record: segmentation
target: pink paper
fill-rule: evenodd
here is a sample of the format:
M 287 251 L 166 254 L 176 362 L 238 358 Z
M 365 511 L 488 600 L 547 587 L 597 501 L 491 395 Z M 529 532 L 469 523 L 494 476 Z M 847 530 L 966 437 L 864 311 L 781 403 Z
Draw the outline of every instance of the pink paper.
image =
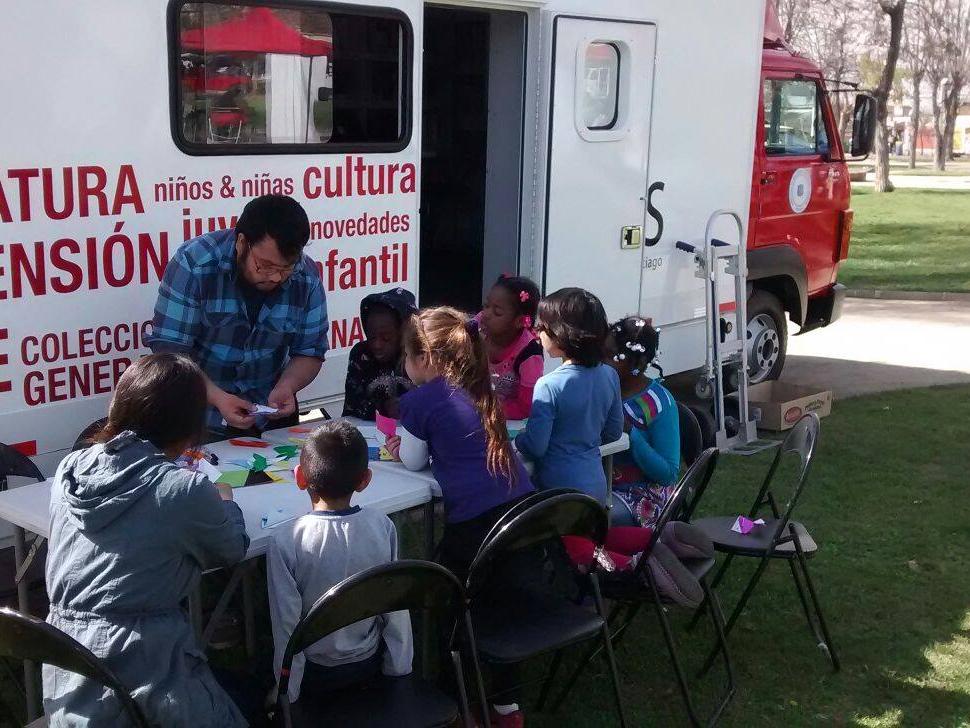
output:
M 743 516 L 738 516 L 734 524 L 732 525 L 731 530 L 742 535 L 746 535 L 753 531 L 756 526 L 764 525 L 764 520 L 760 518 L 754 521 L 751 520 Z
M 384 416 L 378 412 L 376 415 L 376 429 L 387 437 L 394 437 L 396 433 L 397 420 Z

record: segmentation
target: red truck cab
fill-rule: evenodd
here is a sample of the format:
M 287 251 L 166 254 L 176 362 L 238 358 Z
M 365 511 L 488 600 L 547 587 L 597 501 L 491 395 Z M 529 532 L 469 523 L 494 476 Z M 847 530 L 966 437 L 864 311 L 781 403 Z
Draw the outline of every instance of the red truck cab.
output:
M 772 25 L 772 3 L 768 3 L 762 66 L 761 100 L 753 172 L 747 263 L 749 285 L 747 351 L 751 383 L 778 378 L 784 364 L 788 319 L 800 326 L 799 333 L 830 324 L 839 317 L 845 288 L 836 282 L 839 263 L 847 257 L 852 218 L 849 175 L 835 117 L 822 74 L 816 64 L 792 51 L 782 40 L 776 19 Z

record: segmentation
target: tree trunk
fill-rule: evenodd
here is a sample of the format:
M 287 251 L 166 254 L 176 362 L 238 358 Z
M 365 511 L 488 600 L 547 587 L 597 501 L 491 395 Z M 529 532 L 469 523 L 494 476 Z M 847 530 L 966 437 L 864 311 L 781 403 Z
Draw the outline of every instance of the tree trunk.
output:
M 922 73 L 917 72 L 913 74 L 913 106 L 911 112 L 911 124 L 912 128 L 909 155 L 909 169 L 916 169 L 917 149 L 919 142 L 921 127 L 920 100 L 920 95 L 922 79 Z
M 945 171 L 945 156 L 943 111 L 940 99 L 939 88 L 942 80 L 936 77 L 931 77 L 931 102 L 933 118 L 934 142 L 934 169 L 937 171 Z
M 954 138 L 956 118 L 959 112 L 960 98 L 963 86 L 963 78 L 955 74 L 951 78 L 951 83 L 949 92 L 947 96 L 944 109 L 945 119 L 943 134 L 945 160 L 949 161 L 954 161 Z
M 877 112 L 875 143 L 877 153 L 874 188 L 876 192 L 888 192 L 894 189 L 889 179 L 889 153 L 886 123 L 888 115 L 888 101 L 895 75 L 896 67 L 900 52 L 903 22 L 906 0 L 897 0 L 893 3 L 888 0 L 879 0 L 880 7 L 890 20 L 890 35 L 886 61 L 875 93 Z

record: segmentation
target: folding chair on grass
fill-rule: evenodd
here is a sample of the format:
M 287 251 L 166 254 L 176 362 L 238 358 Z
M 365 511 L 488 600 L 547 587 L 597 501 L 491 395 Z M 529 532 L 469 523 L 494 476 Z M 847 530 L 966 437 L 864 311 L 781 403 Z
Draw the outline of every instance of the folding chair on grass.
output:
M 595 642 L 589 651 L 590 657 L 602 644 L 609 667 L 620 725 L 626 725 L 617 669 L 596 573 L 583 575 L 592 596 L 594 609 L 576 603 L 550 590 L 511 587 L 499 594 L 489 586 L 515 584 L 508 571 L 528 560 L 529 554 L 548 548 L 560 549 L 562 536 L 582 536 L 602 546 L 608 526 L 607 512 L 593 497 L 575 491 L 563 490 L 534 494 L 512 508 L 496 525 L 483 543 L 469 570 L 467 589 L 480 659 L 496 666 L 518 664 L 540 655 L 555 653 L 543 685 L 539 708 L 544 705 L 566 648 L 586 642 Z
M 311 695 L 304 691 L 297 702 L 291 705 L 288 696 L 290 670 L 294 656 L 337 630 L 365 619 L 400 610 L 436 612 L 451 643 L 463 623 L 467 649 L 479 688 L 481 681 L 475 649 L 475 640 L 466 608 L 465 591 L 456 577 L 441 565 L 419 560 L 401 560 L 369 569 L 346 578 L 320 597 L 295 627 L 284 653 L 278 685 L 278 702 L 285 727 L 328 725 L 336 726 L 406 728 L 421 726 L 451 726 L 460 716 L 466 728 L 474 725 L 467 696 L 461 656 L 456 648 L 452 647 L 451 656 L 459 693 L 460 704 L 414 672 L 404 676 L 377 676 L 359 686 L 320 695 Z M 485 698 L 479 689 L 479 701 Z
M 753 521 L 765 505 L 772 512 L 763 525 L 744 535 L 732 531 L 734 516 L 705 518 L 693 522 L 713 540 L 716 550 L 728 554 L 713 580 L 712 586 L 718 586 L 735 556 L 758 559 L 758 564 L 725 626 L 725 633 L 729 635 L 771 560 L 782 559 L 787 561 L 810 629 L 820 649 L 827 653 L 836 672 L 840 669 L 840 664 L 825 620 L 814 584 L 809 573 L 807 561 L 817 553 L 818 546 L 803 524 L 792 520 L 792 515 L 805 487 L 818 442 L 820 427 L 819 418 L 814 412 L 802 417 L 791 430 L 778 449 L 748 516 Z M 787 503 L 782 511 L 772 489 L 774 477 L 783 457 L 789 455 L 798 456 L 799 466 Z M 715 656 L 712 652 L 704 666 L 708 669 Z M 806 588 L 812 604 L 811 609 L 805 592 Z M 699 614 L 693 618 L 696 624 Z
M 0 656 L 50 665 L 81 675 L 110 688 L 120 705 L 121 709 L 138 728 L 148 728 L 149 724 L 138 705 L 134 701 L 129 692 L 109 668 L 89 650 L 71 637 L 43 621 L 6 608 L 0 608 Z M 42 717 L 30 723 L 26 728 L 40 728 L 47 725 L 47 719 Z
M 711 478 L 717 462 L 717 449 L 711 448 L 702 452 L 684 474 L 657 520 L 650 542 L 632 572 L 618 572 L 602 577 L 602 595 L 614 603 L 609 619 L 612 624 L 626 611 L 625 617 L 613 636 L 614 646 L 618 644 L 644 604 L 652 604 L 659 621 L 684 704 L 693 725 L 705 724 L 697 715 L 666 610 L 674 604 L 662 594 L 647 562 L 666 525 L 691 509 L 693 504 L 699 501 Z M 682 561 L 701 585 L 716 635 L 715 655 L 719 650 L 723 657 L 727 679 L 726 689 L 706 724 L 714 726 L 736 691 L 733 668 L 725 637 L 723 616 L 718 598 L 706 578 L 715 565 L 715 558 L 699 558 Z M 566 684 L 567 689 L 571 688 L 584 665 L 582 663 Z

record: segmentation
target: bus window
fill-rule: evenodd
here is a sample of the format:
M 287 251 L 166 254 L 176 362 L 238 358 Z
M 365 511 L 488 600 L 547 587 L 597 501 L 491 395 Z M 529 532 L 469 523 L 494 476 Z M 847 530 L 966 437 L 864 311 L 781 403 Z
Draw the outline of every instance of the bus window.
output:
M 241 5 L 216 2 L 187 2 L 177 6 L 173 55 L 174 94 L 173 131 L 180 146 L 191 154 L 280 152 L 283 147 L 329 151 L 392 145 L 402 149 L 411 130 L 406 101 L 410 74 L 410 29 L 405 18 L 391 11 L 366 15 L 343 12 L 336 6 Z

